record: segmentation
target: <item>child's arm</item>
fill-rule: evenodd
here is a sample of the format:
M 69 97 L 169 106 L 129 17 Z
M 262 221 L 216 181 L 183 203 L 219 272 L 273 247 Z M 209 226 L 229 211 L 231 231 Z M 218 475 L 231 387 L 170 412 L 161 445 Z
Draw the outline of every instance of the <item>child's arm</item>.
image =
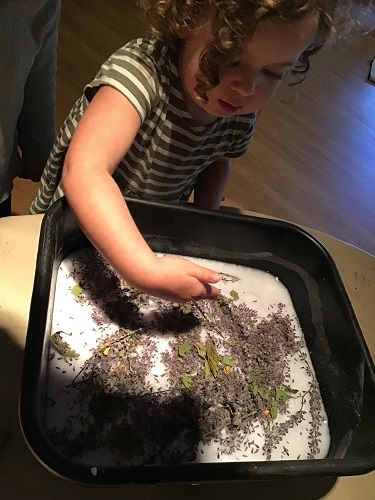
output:
M 218 282 L 220 278 L 219 273 L 199 266 L 185 259 L 174 257 L 157 258 L 141 235 L 130 213 L 119 188 L 113 179 L 112 174 L 131 145 L 140 126 L 140 118 L 134 107 L 120 92 L 109 86 L 103 86 L 92 100 L 80 121 L 73 137 L 67 153 L 62 176 L 64 190 L 68 201 L 83 230 L 94 245 L 127 282 L 147 293 L 171 300 L 184 301 L 199 298 L 216 296 L 220 293 L 218 289 L 208 284 Z
M 217 160 L 207 167 L 199 174 L 197 182 L 194 189 L 194 204 L 201 209 L 219 209 L 221 201 L 224 195 L 225 187 L 229 178 L 231 163 L 230 159 L 224 157 Z

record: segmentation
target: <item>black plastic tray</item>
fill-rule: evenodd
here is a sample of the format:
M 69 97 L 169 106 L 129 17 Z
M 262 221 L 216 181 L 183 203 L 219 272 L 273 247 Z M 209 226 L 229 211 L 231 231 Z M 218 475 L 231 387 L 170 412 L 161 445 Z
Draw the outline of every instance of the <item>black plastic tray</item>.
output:
M 41 230 L 25 351 L 20 406 L 20 421 L 26 441 L 38 460 L 57 475 L 74 481 L 93 484 L 106 484 L 186 482 L 198 483 L 208 481 L 267 479 L 298 477 L 355 475 L 369 472 L 375 468 L 375 373 L 374 366 L 337 269 L 329 254 L 317 240 L 301 228 L 285 222 L 230 213 L 201 211 L 189 206 L 173 206 L 137 200 L 128 200 L 130 210 L 141 232 L 155 251 L 181 254 L 229 262 L 266 270 L 279 277 L 290 293 L 305 336 L 329 420 L 331 442 L 328 456 L 324 459 L 304 460 L 125 467 L 99 467 L 94 477 L 89 467 L 58 452 L 47 437 L 43 427 L 50 332 L 57 270 L 62 260 L 71 252 L 90 245 L 77 224 L 66 202 L 63 198 L 55 203 L 44 216 Z

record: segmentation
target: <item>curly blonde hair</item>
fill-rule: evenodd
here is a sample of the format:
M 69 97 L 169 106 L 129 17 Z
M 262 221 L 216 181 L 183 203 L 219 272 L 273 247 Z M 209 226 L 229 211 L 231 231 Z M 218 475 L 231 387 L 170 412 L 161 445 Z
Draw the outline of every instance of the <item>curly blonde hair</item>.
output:
M 200 80 L 197 74 L 198 83 L 195 89 L 197 96 L 205 102 L 207 101 L 206 92 L 216 86 L 219 82 L 219 69 L 238 58 L 240 54 L 242 42 L 244 38 L 252 35 L 260 21 L 277 19 L 289 22 L 295 22 L 311 16 L 317 16 L 317 36 L 315 42 L 301 55 L 294 71 L 306 74 L 310 67 L 310 56 L 318 51 L 324 44 L 333 32 L 338 34 L 352 23 L 356 24 L 352 14 L 353 9 L 358 12 L 358 3 L 364 8 L 371 6 L 373 0 L 187 0 L 138 0 L 139 7 L 144 10 L 148 22 L 149 30 L 155 37 L 168 43 L 174 42 L 182 38 L 181 33 L 185 33 L 190 31 L 199 24 L 203 16 L 210 16 L 212 40 L 203 52 L 200 61 L 200 69 L 205 78 Z

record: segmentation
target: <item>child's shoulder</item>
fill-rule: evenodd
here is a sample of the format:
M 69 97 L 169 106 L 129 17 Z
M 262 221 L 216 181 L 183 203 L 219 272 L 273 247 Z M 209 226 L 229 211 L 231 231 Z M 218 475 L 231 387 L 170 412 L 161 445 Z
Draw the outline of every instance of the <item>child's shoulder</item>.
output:
M 166 44 L 152 37 L 144 37 L 131 40 L 112 54 L 111 58 L 118 58 L 126 59 L 131 58 L 143 64 L 151 62 L 157 67 L 163 67 L 160 65 L 166 64 L 170 58 L 170 47 Z

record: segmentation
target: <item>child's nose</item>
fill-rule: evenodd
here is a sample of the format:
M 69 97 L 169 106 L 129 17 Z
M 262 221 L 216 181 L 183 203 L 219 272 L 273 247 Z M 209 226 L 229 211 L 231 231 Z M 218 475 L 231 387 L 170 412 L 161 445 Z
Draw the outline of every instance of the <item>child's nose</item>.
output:
M 256 90 L 256 78 L 251 78 L 247 77 L 245 78 L 237 78 L 232 80 L 231 85 L 231 90 L 238 92 L 241 96 L 245 97 L 249 97 L 254 95 Z

